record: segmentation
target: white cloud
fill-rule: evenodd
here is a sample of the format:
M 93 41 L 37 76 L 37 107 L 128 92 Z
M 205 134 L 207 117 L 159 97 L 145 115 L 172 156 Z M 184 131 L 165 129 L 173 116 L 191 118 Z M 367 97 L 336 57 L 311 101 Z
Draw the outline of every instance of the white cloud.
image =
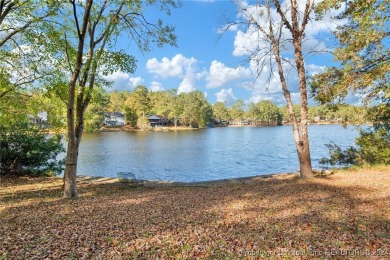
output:
M 331 31 L 336 30 L 337 27 L 346 23 L 347 21 L 343 19 L 335 19 L 336 16 L 342 12 L 343 8 L 336 10 L 330 10 L 325 14 L 321 20 L 315 19 L 315 12 L 310 13 L 310 18 L 305 31 L 305 39 L 303 42 L 303 51 L 304 53 L 325 51 L 330 49 L 324 41 L 330 36 Z M 258 27 L 254 25 L 250 25 L 244 30 L 238 30 L 235 37 L 233 55 L 238 56 L 243 56 L 248 55 L 256 51 L 261 51 L 268 50 L 270 47 L 265 39 L 263 34 L 259 32 Z M 250 5 L 247 2 L 243 1 L 238 3 L 244 12 L 239 12 L 237 18 L 247 22 L 251 19 L 255 19 L 259 25 L 263 27 L 268 34 L 268 29 L 269 21 L 266 8 L 264 6 Z M 281 42 L 283 43 L 282 49 L 282 56 L 286 56 L 293 57 L 293 46 L 291 42 L 292 37 L 290 31 L 283 25 Z M 274 32 L 278 31 L 281 25 L 281 19 L 275 8 L 271 8 L 270 15 L 273 25 Z M 298 0 L 298 18 L 301 22 L 303 15 L 306 3 L 306 0 Z M 282 11 L 283 9 L 288 20 L 291 16 L 290 11 L 291 10 L 290 1 L 284 1 L 281 5 Z M 328 34 L 328 37 L 319 37 L 320 33 L 324 35 Z M 315 0 L 316 5 L 321 0 Z
M 188 58 L 185 57 L 181 54 L 176 54 L 171 60 L 166 57 L 162 58 L 160 62 L 155 58 L 149 59 L 147 62 L 146 67 L 150 73 L 154 74 L 163 78 L 176 77 L 183 77 L 188 70 L 192 70 L 195 65 L 197 61 L 194 57 Z
M 239 25 L 239 21 L 236 22 L 238 23 L 233 23 L 224 25 L 218 28 L 217 28 L 216 32 L 222 35 L 226 32 L 229 31 L 233 32 L 237 32 L 238 31 L 240 26 Z
M 183 93 L 188 93 L 196 90 L 194 82 L 189 78 L 184 78 L 182 82 L 180 84 L 178 88 L 178 94 Z
M 234 42 L 234 46 L 233 55 L 238 57 L 241 56 L 249 55 L 255 50 L 257 45 L 258 45 L 258 35 L 254 33 L 250 33 L 249 28 L 248 31 L 244 32 L 240 30 L 237 31 Z
M 265 100 L 269 100 L 275 103 L 275 96 L 273 95 L 265 95 L 259 94 L 257 95 L 251 96 L 248 101 L 253 103 L 257 103 Z
M 234 94 L 232 88 L 228 88 L 230 89 L 223 89 L 219 92 L 215 94 L 217 98 L 217 102 L 227 102 L 225 103 L 229 106 L 237 99 Z
M 266 93 L 262 94 L 253 95 L 249 98 L 248 102 L 258 103 L 259 102 L 266 100 L 268 100 L 274 103 L 279 106 L 284 105 L 286 105 L 286 101 L 283 95 L 272 93 Z M 300 94 L 298 93 L 291 93 L 291 97 L 293 104 L 298 104 L 300 100 Z
M 306 64 L 305 66 L 307 74 L 311 76 L 313 76 L 320 73 L 324 72 L 324 71 L 326 68 L 326 66 L 320 66 L 313 64 Z
M 154 81 L 152 81 L 150 85 L 150 90 L 154 92 L 163 91 L 164 89 L 161 83 Z
M 113 83 L 112 88 L 113 89 L 121 91 L 124 90 L 129 90 L 143 83 L 144 81 L 143 79 L 139 77 L 135 77 L 135 78 L 130 77 L 130 74 L 120 71 L 115 71 L 115 72 L 106 76 L 102 76 L 104 79 Z
M 272 70 L 268 67 L 264 67 L 264 71 L 258 79 L 254 82 L 246 82 L 241 86 L 252 92 L 251 93 L 251 97 L 249 98 L 249 102 L 258 102 L 264 100 L 270 100 L 278 104 L 285 104 L 286 102 L 284 97 L 278 72 L 276 67 L 272 68 Z M 285 70 L 289 73 L 285 73 L 287 82 L 293 101 L 294 102 L 299 102 L 299 80 L 296 71 L 287 63 L 283 65 L 285 65 Z M 320 72 L 324 70 L 324 67 L 313 64 L 308 64 L 304 67 L 306 68 L 307 75 L 313 75 Z
M 206 76 L 208 72 L 204 71 L 198 72 L 196 67 L 197 61 L 194 57 L 188 58 L 185 57 L 181 54 L 177 54 L 171 59 L 165 57 L 159 61 L 155 58 L 149 59 L 146 66 L 149 72 L 154 74 L 159 77 L 164 78 L 175 77 L 181 79 L 181 82 L 178 87 L 178 93 L 188 93 L 196 90 L 196 86 L 198 81 Z
M 206 78 L 208 82 L 206 86 L 208 88 L 214 88 L 219 87 L 227 83 L 238 80 L 245 79 L 249 78 L 251 76 L 251 72 L 250 69 L 242 67 L 232 68 L 226 66 L 226 65 L 219 61 L 213 60 L 210 66 L 209 72 Z
M 129 73 L 127 73 L 120 71 L 115 71 L 115 72 L 106 76 L 101 75 L 104 79 L 108 81 L 113 83 L 111 90 L 117 90 L 121 91 L 126 90 L 131 90 L 140 85 L 144 85 L 144 79 L 141 77 L 131 77 Z
M 133 88 L 137 87 L 138 86 L 143 84 L 144 83 L 144 79 L 143 79 L 140 77 L 132 77 L 130 78 L 129 79 L 129 80 Z

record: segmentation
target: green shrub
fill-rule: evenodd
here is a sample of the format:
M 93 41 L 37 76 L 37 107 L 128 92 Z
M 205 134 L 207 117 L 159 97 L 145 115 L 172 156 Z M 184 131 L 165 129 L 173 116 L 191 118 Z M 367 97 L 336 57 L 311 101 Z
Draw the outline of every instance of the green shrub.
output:
M 356 140 L 356 147 L 350 147 L 344 150 L 343 150 L 337 145 L 333 143 L 327 145 L 330 154 L 330 158 L 322 158 L 320 162 L 321 164 L 340 165 L 360 165 L 364 164 L 375 165 L 390 165 L 390 132 L 387 128 L 381 127 L 383 128 L 376 128 L 365 130 L 360 130 L 360 136 Z
M 358 150 L 354 147 L 350 147 L 345 150 L 342 150 L 339 146 L 332 142 L 332 143 L 326 145 L 329 150 L 330 158 L 325 157 L 320 160 L 320 164 L 326 164 L 334 166 L 335 165 L 355 165 L 359 164 L 359 155 Z
M 363 163 L 373 164 L 390 165 L 390 130 L 383 128 L 378 128 L 374 130 L 362 131 L 359 136 L 356 140 L 356 144 L 357 144 L 359 148 L 359 152 L 361 159 Z
M 47 134 L 43 133 L 36 127 L 30 126 L 26 123 L 18 123 L 5 127 L 0 125 L 0 175 L 30 175 L 37 176 L 59 174 L 63 170 L 64 160 L 57 160 L 57 156 L 65 150 L 61 141 L 62 137 L 59 135 L 50 136 Z

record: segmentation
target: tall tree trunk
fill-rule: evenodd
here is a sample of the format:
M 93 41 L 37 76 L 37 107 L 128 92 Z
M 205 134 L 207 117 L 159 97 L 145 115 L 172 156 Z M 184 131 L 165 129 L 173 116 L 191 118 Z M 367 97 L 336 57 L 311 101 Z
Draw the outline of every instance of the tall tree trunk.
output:
M 63 197 L 66 198 L 77 198 L 78 196 L 76 179 L 77 173 L 77 168 L 78 150 L 78 146 L 73 144 L 74 143 L 69 140 L 67 150 L 66 166 L 64 174 L 64 193 Z
M 78 198 L 76 178 L 77 174 L 78 148 L 79 150 L 79 140 L 77 140 L 76 130 L 75 123 L 75 94 L 77 78 L 80 70 L 79 68 L 73 75 L 70 81 L 69 86 L 68 94 L 67 113 L 67 134 L 68 140 L 66 160 L 66 164 L 64 174 L 64 198 Z
M 299 78 L 300 100 L 301 109 L 300 111 L 301 121 L 298 125 L 293 109 L 290 93 L 287 88 L 284 77 L 280 76 L 282 83 L 283 92 L 287 101 L 290 115 L 293 125 L 294 136 L 296 144 L 300 167 L 300 176 L 303 178 L 309 178 L 313 177 L 310 153 L 308 131 L 307 123 L 308 119 L 308 108 L 307 93 L 306 76 L 302 51 L 302 40 L 304 31 L 309 19 L 309 15 L 312 9 L 314 2 L 313 0 L 307 0 L 305 10 L 303 15 L 301 28 L 299 24 L 298 13 L 298 0 L 291 0 L 291 24 L 287 19 L 281 8 L 281 6 L 278 0 L 273 0 L 278 12 L 280 15 L 284 24 L 290 31 L 292 35 L 294 50 L 295 62 Z M 276 40 L 273 33 L 272 24 L 270 23 L 271 38 L 274 51 L 279 68 L 279 75 L 283 74 L 282 64 L 280 58 L 279 41 Z M 270 4 L 268 7 L 268 14 L 270 18 Z
M 73 72 L 69 84 L 67 107 L 67 128 L 68 142 L 66 164 L 64 174 L 64 198 L 78 198 L 76 177 L 77 175 L 77 166 L 79 145 L 83 128 L 79 126 L 80 113 L 78 108 L 76 113 L 77 117 L 77 124 L 75 124 L 75 107 L 76 87 L 77 83 L 83 63 L 83 53 L 86 33 L 91 10 L 93 2 L 93 0 L 87 0 L 85 3 L 85 11 L 81 28 L 80 27 L 76 12 L 77 8 L 75 2 L 71 1 L 73 9 L 77 31 L 78 40 L 77 57 Z
M 79 147 L 83 131 L 84 126 L 83 119 L 85 108 L 80 106 L 81 109 L 76 109 L 76 124 L 74 124 L 74 113 L 68 113 L 68 121 L 71 120 L 71 122 L 68 122 L 68 142 L 67 151 L 66 166 L 64 174 L 64 198 L 78 198 L 77 187 L 77 181 L 76 183 L 77 175 L 77 168 Z M 68 111 L 74 111 L 70 107 Z
M 300 167 L 300 176 L 303 178 L 309 178 L 313 177 L 312 167 L 311 162 L 309 146 L 309 142 L 308 135 L 306 135 L 306 137 L 302 134 L 301 140 L 297 146 L 298 155 L 299 159 Z
M 77 190 L 77 186 L 76 179 L 77 171 L 78 149 L 78 142 L 76 137 L 74 117 L 74 99 L 75 81 L 77 80 L 72 78 L 70 85 L 67 113 L 67 125 L 68 129 L 67 134 L 68 140 L 66 160 L 66 164 L 64 174 L 64 193 L 63 198 L 78 198 Z
M 309 178 L 313 176 L 311 162 L 309 144 L 308 130 L 307 126 L 308 112 L 307 90 L 304 63 L 302 51 L 302 40 L 306 26 L 309 20 L 309 16 L 314 7 L 314 0 L 306 0 L 306 5 L 302 17 L 298 10 L 298 0 L 290 0 L 291 8 L 283 12 L 280 0 L 268 0 L 263 3 L 266 6 L 268 23 L 267 27 L 260 23 L 257 18 L 250 14 L 249 15 L 251 21 L 263 35 L 265 39 L 270 41 L 276 62 L 284 96 L 287 102 L 288 112 L 292 123 L 294 139 L 296 145 L 300 168 L 301 177 L 305 178 Z M 295 62 L 299 78 L 299 83 L 301 107 L 300 115 L 302 120 L 299 123 L 294 113 L 293 105 L 290 92 L 288 88 L 284 72 L 280 48 L 284 28 L 286 28 L 291 32 L 294 49 Z M 281 19 L 281 23 L 274 20 L 274 14 L 270 10 L 275 8 Z M 287 18 L 286 14 L 291 14 L 291 23 Z M 299 24 L 300 16 L 302 19 L 301 27 Z M 243 8 L 244 14 L 247 9 Z
M 298 72 L 300 79 L 301 108 L 301 121 L 299 125 L 294 112 L 293 105 L 290 92 L 288 88 L 286 79 L 284 73 L 280 52 L 278 40 L 273 37 L 271 37 L 272 44 L 274 53 L 278 68 L 278 73 L 281 81 L 283 93 L 287 103 L 288 110 L 292 124 L 293 130 L 293 134 L 297 150 L 298 158 L 299 159 L 300 175 L 303 178 L 309 178 L 313 176 L 311 162 L 309 145 L 309 141 L 307 129 L 307 102 L 306 81 L 304 68 L 303 63 L 302 53 L 300 53 L 300 58 L 301 66 Z
M 296 30 L 293 34 L 293 42 L 295 53 L 295 63 L 297 68 L 299 80 L 300 98 L 301 109 L 300 110 L 301 121 L 300 124 L 300 137 L 301 139 L 298 146 L 297 146 L 300 164 L 300 176 L 304 178 L 309 178 L 313 177 L 311 161 L 310 154 L 309 139 L 308 132 L 308 102 L 307 93 L 306 76 L 303 57 L 302 52 L 302 35 L 300 31 Z

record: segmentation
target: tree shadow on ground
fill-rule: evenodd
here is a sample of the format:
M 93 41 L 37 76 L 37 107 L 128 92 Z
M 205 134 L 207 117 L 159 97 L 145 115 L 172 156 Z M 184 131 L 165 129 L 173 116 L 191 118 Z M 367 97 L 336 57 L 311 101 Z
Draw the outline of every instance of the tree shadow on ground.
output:
M 6 208 L 1 217 L 4 224 L 0 228 L 0 233 L 8 235 L 0 243 L 1 253 L 18 257 L 44 256 L 59 257 L 154 258 L 245 258 L 270 257 L 275 258 L 292 257 L 315 258 L 328 257 L 343 258 L 342 253 L 356 254 L 371 253 L 389 253 L 390 237 L 390 227 L 389 214 L 390 202 L 388 184 L 373 187 L 376 178 L 362 179 L 362 185 L 340 185 L 337 178 L 331 177 L 309 181 L 304 181 L 294 178 L 276 179 L 256 179 L 246 183 L 215 187 L 129 187 L 119 183 L 94 185 L 90 184 L 80 184 L 80 200 L 64 200 L 58 199 L 58 187 L 43 189 L 39 194 L 28 190 L 16 193 L 17 198 L 7 197 L 5 204 L 16 202 L 28 197 L 38 201 L 42 197 L 48 200 L 26 205 L 22 204 L 16 208 Z M 59 200 L 49 200 L 53 196 Z

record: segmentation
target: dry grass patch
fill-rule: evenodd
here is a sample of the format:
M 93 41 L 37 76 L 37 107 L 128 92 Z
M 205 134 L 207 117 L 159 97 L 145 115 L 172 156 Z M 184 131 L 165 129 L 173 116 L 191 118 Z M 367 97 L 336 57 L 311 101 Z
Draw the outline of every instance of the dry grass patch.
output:
M 16 180 L 0 179 L 0 258 L 47 258 L 162 259 L 193 259 L 197 258 L 220 259 L 241 259 L 270 257 L 275 258 L 331 258 L 343 258 L 342 253 L 364 258 L 364 254 L 381 254 L 378 259 L 390 258 L 390 167 L 354 171 L 343 171 L 327 177 L 308 181 L 300 180 L 293 176 L 283 176 L 265 179 L 257 178 L 242 183 L 213 187 L 128 187 L 119 183 L 106 183 L 98 184 L 83 182 L 79 184 L 80 198 L 74 201 L 61 199 L 61 180 L 53 178 L 30 179 L 26 178 Z

